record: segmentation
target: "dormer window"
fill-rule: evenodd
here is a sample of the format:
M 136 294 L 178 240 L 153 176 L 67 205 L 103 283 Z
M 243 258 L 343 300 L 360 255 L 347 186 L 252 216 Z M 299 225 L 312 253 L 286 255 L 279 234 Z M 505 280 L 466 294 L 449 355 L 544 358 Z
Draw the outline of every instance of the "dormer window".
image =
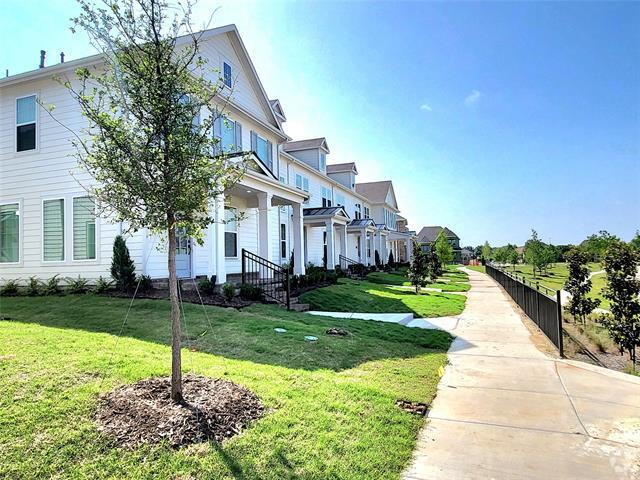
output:
M 224 62 L 223 63 L 223 80 L 225 85 L 230 88 L 232 87 L 232 68 L 228 63 Z
M 326 168 L 326 154 L 322 152 L 320 152 L 319 166 L 319 170 L 322 172 L 325 172 Z

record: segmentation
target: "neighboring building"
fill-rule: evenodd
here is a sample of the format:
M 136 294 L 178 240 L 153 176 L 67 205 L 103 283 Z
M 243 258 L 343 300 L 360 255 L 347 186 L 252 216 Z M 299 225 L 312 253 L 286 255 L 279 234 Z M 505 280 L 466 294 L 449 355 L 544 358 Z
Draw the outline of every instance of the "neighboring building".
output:
M 358 172 L 354 163 L 327 165 L 328 145 L 325 138 L 292 141 L 282 129 L 287 117 L 279 100 L 268 98 L 235 26 L 231 25 L 204 31 L 200 39 L 203 56 L 235 80 L 232 92 L 224 88 L 215 103 L 225 110 L 226 122 L 216 122 L 214 134 L 219 137 L 221 147 L 230 152 L 249 152 L 251 167 L 241 182 L 211 202 L 211 215 L 229 221 L 212 223 L 206 232 L 202 246 L 187 237 L 179 236 L 177 260 L 179 277 L 215 276 L 218 283 L 226 282 L 227 277 L 241 272 L 242 250 L 251 251 L 272 262 L 282 265 L 294 258 L 294 273 L 304 273 L 307 262 L 332 268 L 339 263 L 339 254 L 366 264 L 373 263 L 373 251 L 399 250 L 399 242 L 410 234 L 396 231 L 397 206 L 391 182 L 380 182 L 388 185 L 383 202 L 375 194 L 373 199 L 358 190 L 355 180 Z M 87 125 L 80 109 L 64 87 L 54 80 L 55 76 L 68 77 L 75 83 L 74 72 L 79 66 L 100 65 L 103 57 L 96 55 L 0 79 L 0 275 L 2 279 L 25 279 L 35 275 L 44 279 L 54 276 L 95 278 L 108 275 L 115 235 L 124 234 L 138 273 L 157 278 L 167 278 L 166 245 L 163 239 L 146 231 L 126 234 L 126 226 L 99 216 L 91 200 L 78 184 L 89 185 L 94 181 L 85 172 L 79 172 L 70 138 Z M 43 111 L 39 104 L 56 104 L 55 116 L 64 126 Z M 180 37 L 177 44 L 189 41 L 189 37 Z
M 421 244 L 423 251 L 428 251 L 435 242 L 440 233 L 443 232 L 449 244 L 453 247 L 454 261 L 456 263 L 462 262 L 462 250 L 460 247 L 460 239 L 453 231 L 446 227 L 436 226 L 426 226 L 421 229 L 417 235 L 417 241 Z
M 462 248 L 460 253 L 461 257 L 461 262 L 466 265 L 469 264 L 470 260 L 474 259 L 475 258 L 474 251 L 467 248 Z

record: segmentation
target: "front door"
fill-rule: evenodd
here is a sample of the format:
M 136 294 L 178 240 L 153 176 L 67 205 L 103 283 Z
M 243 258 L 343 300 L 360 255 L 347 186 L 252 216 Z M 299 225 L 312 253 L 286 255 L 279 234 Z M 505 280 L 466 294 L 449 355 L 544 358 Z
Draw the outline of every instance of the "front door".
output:
M 178 278 L 191 278 L 191 239 L 185 234 L 184 229 L 178 229 L 176 236 L 176 269 Z

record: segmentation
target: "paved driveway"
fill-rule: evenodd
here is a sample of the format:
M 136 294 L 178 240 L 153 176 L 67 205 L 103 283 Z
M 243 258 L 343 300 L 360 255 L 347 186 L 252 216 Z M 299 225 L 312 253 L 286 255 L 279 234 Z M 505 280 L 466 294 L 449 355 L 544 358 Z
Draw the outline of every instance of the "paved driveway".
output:
M 509 298 L 492 279 L 481 273 L 467 270 L 472 285 L 465 310 L 451 331 L 457 337 L 449 351 L 449 364 L 439 385 L 438 393 L 430 411 L 428 423 L 420 434 L 415 457 L 405 474 L 406 480 L 427 479 L 627 479 L 640 478 L 640 379 L 601 368 L 549 357 L 538 350 Z

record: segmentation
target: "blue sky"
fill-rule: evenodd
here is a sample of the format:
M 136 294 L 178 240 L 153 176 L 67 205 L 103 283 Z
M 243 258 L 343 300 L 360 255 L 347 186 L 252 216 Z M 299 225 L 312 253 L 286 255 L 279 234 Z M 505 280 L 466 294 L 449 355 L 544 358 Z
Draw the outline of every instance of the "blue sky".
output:
M 331 150 L 330 163 L 356 161 L 361 182 L 392 178 L 401 209 L 413 228 L 429 225 L 447 225 L 459 234 L 464 244 L 523 244 L 535 227 L 543 239 L 555 243 L 577 242 L 602 228 L 629 240 L 640 224 L 640 3 L 463 3 L 303 2 L 255 3 L 200 0 L 198 8 L 204 22 L 215 7 L 214 26 L 236 23 L 270 97 L 280 99 L 287 115 L 286 131 L 295 139 L 326 136 Z M 0 46 L 0 69 L 16 73 L 37 67 L 40 49 L 46 49 L 51 63 L 62 50 L 70 60 L 92 53 L 84 38 L 68 33 L 68 19 L 77 9 L 74 1 L 3 0 L 0 6 Z

